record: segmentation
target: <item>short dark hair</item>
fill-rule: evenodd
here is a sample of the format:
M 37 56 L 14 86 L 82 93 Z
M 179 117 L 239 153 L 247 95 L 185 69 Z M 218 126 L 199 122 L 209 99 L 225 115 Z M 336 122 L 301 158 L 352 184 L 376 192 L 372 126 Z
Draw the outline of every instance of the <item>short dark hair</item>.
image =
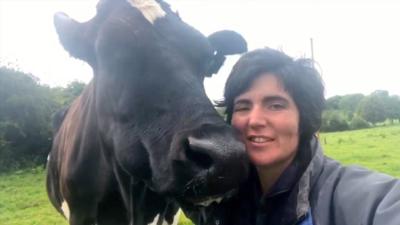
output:
M 226 107 L 225 113 L 227 117 L 227 122 L 231 124 L 234 103 L 234 99 L 249 89 L 255 79 L 261 75 L 267 73 L 273 74 L 282 84 L 284 88 L 293 99 L 299 111 L 300 117 L 299 131 L 301 141 L 306 141 L 310 140 L 313 134 L 318 131 L 321 125 L 321 118 L 325 103 L 324 92 L 324 84 L 318 71 L 314 68 L 312 60 L 304 58 L 297 59 L 295 60 L 284 53 L 280 51 L 268 48 L 264 48 L 251 51 L 242 56 L 234 66 L 226 82 L 224 93 L 224 100 L 218 105 Z

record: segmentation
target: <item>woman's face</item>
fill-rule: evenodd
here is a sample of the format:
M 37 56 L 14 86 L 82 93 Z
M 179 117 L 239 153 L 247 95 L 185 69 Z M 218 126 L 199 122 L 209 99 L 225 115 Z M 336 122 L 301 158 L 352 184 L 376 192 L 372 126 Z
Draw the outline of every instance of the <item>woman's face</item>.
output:
M 299 113 L 298 109 L 290 95 L 285 91 L 283 85 L 273 74 L 267 73 L 256 78 L 249 89 L 234 100 L 234 105 L 232 119 L 232 125 L 240 131 L 250 159 L 257 167 L 262 168 L 286 167 L 293 159 L 296 154 L 299 140 Z

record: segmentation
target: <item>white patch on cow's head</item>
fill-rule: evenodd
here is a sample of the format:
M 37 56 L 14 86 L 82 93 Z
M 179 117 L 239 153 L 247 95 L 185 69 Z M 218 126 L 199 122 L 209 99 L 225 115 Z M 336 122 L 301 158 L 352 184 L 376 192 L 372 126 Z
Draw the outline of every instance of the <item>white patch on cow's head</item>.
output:
M 170 224 L 165 220 L 163 220 L 162 225 L 177 225 L 179 220 L 180 212 L 182 210 L 178 210 L 174 217 L 173 222 L 174 223 Z M 159 218 L 160 214 L 157 214 L 153 221 L 147 225 L 157 225 L 159 221 Z
M 140 10 L 143 15 L 150 23 L 154 24 L 154 22 L 156 19 L 164 17 L 167 14 L 155 0 L 127 0 L 131 5 L 139 10 Z
M 69 221 L 70 216 L 70 212 L 68 204 L 66 201 L 63 201 L 61 206 L 61 210 L 62 210 L 64 215 L 67 219 Z

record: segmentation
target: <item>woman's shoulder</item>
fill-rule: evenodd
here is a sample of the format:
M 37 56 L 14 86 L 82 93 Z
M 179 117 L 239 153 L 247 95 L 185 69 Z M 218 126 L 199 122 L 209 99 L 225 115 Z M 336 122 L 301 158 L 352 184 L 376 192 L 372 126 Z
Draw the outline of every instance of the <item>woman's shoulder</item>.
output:
M 360 186 L 364 187 L 364 189 L 368 189 L 368 187 L 373 187 L 375 186 L 383 188 L 387 186 L 394 186 L 399 185 L 400 181 L 396 178 L 390 175 L 365 168 L 361 166 L 355 165 L 349 165 L 347 166 L 343 165 L 337 161 L 328 157 L 324 155 L 323 157 L 323 161 L 321 164 L 320 174 L 318 178 L 318 183 L 326 183 L 326 182 L 334 184 L 336 188 L 348 187 L 349 186 L 355 187 Z
M 392 176 L 374 171 L 358 166 L 344 166 L 336 161 L 323 155 L 319 176 L 314 177 L 316 180 L 310 194 L 311 198 L 311 204 L 315 215 L 322 215 L 329 219 L 336 221 L 336 224 L 395 224 L 394 221 L 400 221 L 400 204 L 397 203 L 400 198 L 400 181 Z M 317 220 L 325 220 L 325 218 L 318 216 Z M 374 223 L 379 220 L 383 223 Z M 385 213 L 376 213 L 380 211 Z
M 339 162 L 325 155 L 324 155 L 320 142 L 316 141 L 312 143 L 312 148 L 315 153 L 311 162 L 309 166 L 309 169 L 311 173 L 311 182 L 312 186 L 317 186 L 333 184 L 337 189 L 343 186 L 346 187 L 350 185 L 353 186 L 364 185 L 365 182 L 380 183 L 381 186 L 383 182 L 384 183 L 399 183 L 398 179 L 386 174 L 370 170 L 360 166 L 355 165 L 345 166 Z

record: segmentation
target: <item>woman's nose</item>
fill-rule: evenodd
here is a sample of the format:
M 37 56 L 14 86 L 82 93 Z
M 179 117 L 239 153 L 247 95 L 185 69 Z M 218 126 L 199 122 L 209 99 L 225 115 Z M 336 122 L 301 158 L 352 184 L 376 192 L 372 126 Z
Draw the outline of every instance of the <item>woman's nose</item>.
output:
M 263 110 L 257 107 L 253 108 L 249 116 L 248 124 L 250 128 L 254 128 L 252 129 L 258 128 L 265 127 L 267 122 Z

